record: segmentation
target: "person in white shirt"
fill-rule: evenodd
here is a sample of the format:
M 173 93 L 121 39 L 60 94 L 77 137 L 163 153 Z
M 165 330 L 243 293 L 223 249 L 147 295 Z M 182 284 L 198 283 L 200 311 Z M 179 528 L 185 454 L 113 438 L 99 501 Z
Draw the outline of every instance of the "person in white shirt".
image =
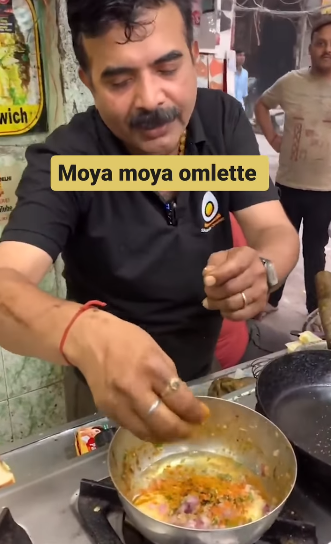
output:
M 235 96 L 237 100 L 241 103 L 245 110 L 245 100 L 248 95 L 248 72 L 243 66 L 245 62 L 245 53 L 241 50 L 236 50 L 236 63 L 235 86 Z

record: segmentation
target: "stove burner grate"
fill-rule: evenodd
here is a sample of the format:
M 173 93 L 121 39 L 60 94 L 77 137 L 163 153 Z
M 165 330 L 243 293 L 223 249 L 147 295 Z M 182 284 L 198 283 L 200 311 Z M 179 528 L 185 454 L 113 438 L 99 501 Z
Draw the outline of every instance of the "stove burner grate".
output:
M 270 544 L 318 544 L 315 525 L 310 523 L 305 523 L 301 520 L 295 519 L 292 512 L 284 511 L 269 531 L 263 536 L 263 542 Z
M 15 522 L 8 508 L 3 508 L 0 514 L 0 540 L 1 544 L 32 544 L 31 540 L 24 529 Z
M 131 524 L 126 521 L 122 506 L 115 488 L 114 487 L 109 477 L 99 482 L 87 480 L 82 480 L 78 500 L 78 509 L 82 523 L 86 531 L 92 539 L 93 544 L 122 544 L 121 540 L 109 522 L 108 517 L 110 513 L 117 512 L 122 515 L 123 533 L 123 539 L 125 544 L 151 544 Z M 314 524 L 304 522 L 296 513 L 289 509 L 285 509 L 280 516 L 258 544 L 318 544 L 316 533 L 316 528 Z

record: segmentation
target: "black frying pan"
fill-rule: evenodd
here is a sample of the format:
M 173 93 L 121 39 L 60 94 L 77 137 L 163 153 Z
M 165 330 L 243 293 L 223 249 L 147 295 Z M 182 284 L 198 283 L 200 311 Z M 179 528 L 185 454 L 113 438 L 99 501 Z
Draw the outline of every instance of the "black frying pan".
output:
M 285 355 L 275 359 L 262 369 L 257 380 L 256 392 L 259 411 L 278 426 L 292 443 L 296 451 L 300 468 L 300 464 L 324 483 L 331 485 L 331 350 L 315 350 L 313 351 L 297 352 Z

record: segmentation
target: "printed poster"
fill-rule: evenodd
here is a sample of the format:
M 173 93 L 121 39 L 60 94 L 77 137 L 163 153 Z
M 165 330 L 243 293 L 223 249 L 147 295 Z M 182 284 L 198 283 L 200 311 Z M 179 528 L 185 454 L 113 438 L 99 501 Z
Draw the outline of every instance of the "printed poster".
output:
M 35 10 L 31 0 L 0 0 L 0 136 L 17 135 L 27 133 L 37 125 L 44 112 L 44 96 L 39 45 L 39 37 Z
M 24 166 L 23 162 L 21 166 L 17 164 L 12 166 L 0 166 L 0 229 L 1 233 L 8 221 L 11 212 L 14 208 L 17 202 L 17 198 L 15 193 L 19 182 L 21 178 L 25 165 Z
M 13 11 L 12 0 L 0 0 L 0 33 L 12 34 L 15 33 L 15 21 Z
M 199 35 L 201 16 L 201 1 L 203 0 L 193 0 L 192 3 L 192 13 L 193 25 L 194 41 L 199 41 Z

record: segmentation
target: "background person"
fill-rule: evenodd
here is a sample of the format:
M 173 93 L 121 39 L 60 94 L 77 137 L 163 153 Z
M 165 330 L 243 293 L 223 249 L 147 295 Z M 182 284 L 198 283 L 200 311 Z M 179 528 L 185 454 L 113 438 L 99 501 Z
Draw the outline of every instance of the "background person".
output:
M 248 72 L 243 66 L 245 62 L 245 55 L 244 51 L 240 50 L 236 50 L 236 62 L 235 85 L 235 95 L 236 99 L 240 102 L 243 108 L 245 109 L 245 102 L 248 95 Z
M 257 121 L 270 145 L 279 153 L 279 167 L 276 179 L 281 202 L 287 215 L 298 232 L 303 224 L 302 244 L 303 248 L 305 288 L 306 294 L 306 305 L 309 315 L 318 307 L 315 286 L 315 274 L 325 269 L 325 247 L 329 240 L 328 229 L 331 219 L 331 42 L 331 16 L 325 16 L 315 24 L 312 30 L 309 50 L 311 58 L 311 67 L 290 72 L 281 78 L 262 95 L 256 106 L 255 112 Z M 273 127 L 269 111 L 280 105 L 285 113 L 284 137 L 277 134 Z M 282 296 L 284 284 L 279 289 L 270 295 L 268 311 L 276 309 Z

